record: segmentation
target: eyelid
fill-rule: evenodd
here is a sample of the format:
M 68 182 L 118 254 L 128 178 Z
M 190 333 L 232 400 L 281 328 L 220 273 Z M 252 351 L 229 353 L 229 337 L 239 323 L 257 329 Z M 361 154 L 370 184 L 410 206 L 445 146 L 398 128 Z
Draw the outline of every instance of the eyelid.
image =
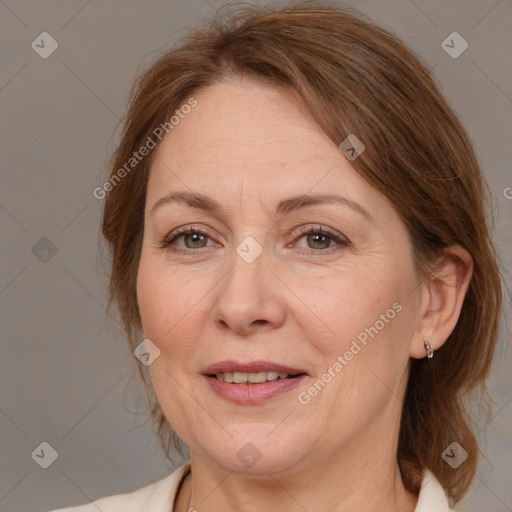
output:
M 319 234 L 327 236 L 336 243 L 332 246 L 325 249 L 318 249 L 320 250 L 299 248 L 299 252 L 307 255 L 316 256 L 326 256 L 338 251 L 342 248 L 348 247 L 352 245 L 348 238 L 342 234 L 321 225 L 312 225 L 308 226 L 303 226 L 299 228 L 298 236 L 295 236 L 294 240 L 285 247 L 289 247 L 297 242 L 302 238 L 308 234 Z
M 198 234 L 205 235 L 211 240 L 213 240 L 210 230 L 201 226 L 195 225 L 186 225 L 175 229 L 170 233 L 163 238 L 160 244 L 160 247 L 165 249 L 175 240 L 185 235 L 190 234 Z M 180 249 L 186 252 L 195 251 L 196 249 Z
M 350 243 L 347 237 L 340 233 L 322 225 L 316 224 L 317 225 L 302 226 L 298 229 L 300 234 L 302 235 L 310 233 L 316 233 L 325 234 L 331 237 L 340 241 L 345 241 L 347 244 Z

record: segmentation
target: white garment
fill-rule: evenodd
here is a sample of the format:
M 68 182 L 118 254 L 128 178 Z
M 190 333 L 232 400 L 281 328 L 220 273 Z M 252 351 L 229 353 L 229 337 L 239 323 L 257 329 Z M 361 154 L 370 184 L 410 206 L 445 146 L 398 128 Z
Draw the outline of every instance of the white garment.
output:
M 187 474 L 190 467 L 190 462 L 188 462 L 166 477 L 152 484 L 129 493 L 114 495 L 102 498 L 91 503 L 74 507 L 58 509 L 51 512 L 171 512 L 179 485 L 183 477 Z M 450 509 L 444 490 L 440 483 L 429 471 L 425 470 L 415 512 L 455 512 Z

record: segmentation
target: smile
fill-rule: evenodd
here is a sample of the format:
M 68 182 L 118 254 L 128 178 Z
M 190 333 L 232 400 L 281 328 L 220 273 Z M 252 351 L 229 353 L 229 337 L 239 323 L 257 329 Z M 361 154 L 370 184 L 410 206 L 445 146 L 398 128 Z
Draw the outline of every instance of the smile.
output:
M 262 371 L 260 372 L 249 373 L 241 372 L 233 372 L 217 373 L 215 377 L 223 382 L 241 384 L 261 384 L 261 383 L 274 381 L 281 379 L 295 378 L 298 375 L 288 375 L 290 374 L 274 371 Z

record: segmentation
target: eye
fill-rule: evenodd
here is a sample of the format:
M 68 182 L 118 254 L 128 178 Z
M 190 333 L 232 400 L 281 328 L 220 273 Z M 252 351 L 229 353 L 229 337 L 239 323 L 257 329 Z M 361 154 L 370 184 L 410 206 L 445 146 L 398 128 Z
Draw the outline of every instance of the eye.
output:
M 177 229 L 170 234 L 161 242 L 160 247 L 175 252 L 187 253 L 202 252 L 201 250 L 208 247 L 208 240 L 211 239 L 207 231 L 190 225 L 189 227 Z M 336 251 L 343 247 L 347 247 L 349 243 L 344 237 L 326 228 L 307 226 L 299 229 L 300 236 L 294 240 L 296 242 L 305 238 L 307 246 L 310 250 L 301 250 L 299 251 L 308 254 L 317 253 L 323 253 Z M 179 240 L 183 240 L 184 247 L 177 244 Z M 292 247 L 294 243 L 286 245 L 286 247 Z
M 305 239 L 308 248 L 313 250 L 311 251 L 300 251 L 309 253 L 313 252 L 332 252 L 333 247 L 335 251 L 341 248 L 335 246 L 347 247 L 350 243 L 340 235 L 328 229 L 321 227 L 310 227 L 301 228 L 298 232 L 302 234 L 297 240 Z M 328 251 L 325 249 L 332 249 Z
M 209 235 L 207 232 L 192 226 L 177 230 L 173 232 L 164 239 L 160 245 L 161 249 L 167 249 L 179 252 L 192 252 L 196 249 L 201 249 L 207 246 L 207 242 Z M 184 243 L 184 248 L 176 245 L 176 242 L 182 238 Z M 176 247 L 170 247 L 174 245 Z

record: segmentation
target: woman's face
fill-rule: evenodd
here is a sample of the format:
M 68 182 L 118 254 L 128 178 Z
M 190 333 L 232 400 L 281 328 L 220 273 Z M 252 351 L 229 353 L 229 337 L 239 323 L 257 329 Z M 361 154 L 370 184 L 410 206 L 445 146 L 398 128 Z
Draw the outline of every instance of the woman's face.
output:
M 161 351 L 150 367 L 152 382 L 163 411 L 176 432 L 188 446 L 192 457 L 208 460 L 225 470 L 243 472 L 287 471 L 349 454 L 392 458 L 407 377 L 412 340 L 417 335 L 420 304 L 418 280 L 413 267 L 411 243 L 405 226 L 388 200 L 354 171 L 349 160 L 315 123 L 295 94 L 248 79 L 213 85 L 194 94 L 197 104 L 168 134 L 157 149 L 148 184 L 143 244 L 136 289 L 144 333 Z M 193 233 L 175 234 L 184 229 Z

